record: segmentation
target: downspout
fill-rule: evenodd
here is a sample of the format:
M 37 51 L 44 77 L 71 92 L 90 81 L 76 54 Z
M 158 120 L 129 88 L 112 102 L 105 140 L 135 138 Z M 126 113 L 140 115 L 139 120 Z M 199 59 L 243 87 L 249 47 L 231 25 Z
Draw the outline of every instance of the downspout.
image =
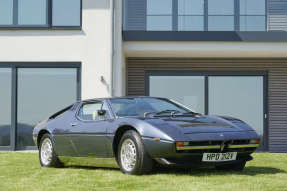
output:
M 115 19 L 115 1 L 117 0 L 111 0 L 111 7 L 112 11 L 111 16 L 111 31 L 112 29 L 111 37 L 112 41 L 111 44 L 112 48 L 111 55 L 111 59 L 110 76 L 110 94 L 112 98 L 114 95 L 114 64 L 115 50 Z

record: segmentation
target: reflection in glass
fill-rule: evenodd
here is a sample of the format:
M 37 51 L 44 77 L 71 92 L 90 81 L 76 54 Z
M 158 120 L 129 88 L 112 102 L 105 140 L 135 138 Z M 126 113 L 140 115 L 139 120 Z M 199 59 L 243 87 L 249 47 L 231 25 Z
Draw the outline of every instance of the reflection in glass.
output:
M 178 0 L 178 14 L 181 15 L 203 15 L 204 13 L 204 0 Z
M 234 1 L 232 0 L 208 0 L 208 14 L 211 15 L 234 15 Z
M 33 146 L 34 144 L 32 140 L 32 131 L 35 125 L 40 121 L 44 120 L 52 114 L 67 106 L 76 101 L 77 89 L 77 69 L 67 68 L 68 69 L 60 68 L 18 68 L 18 87 L 17 94 L 18 92 L 17 101 L 17 147 L 29 146 Z
M 147 30 L 152 31 L 167 31 L 172 30 L 172 16 L 147 16 Z
M 263 76 L 249 76 L 251 77 L 243 76 L 231 76 L 223 77 L 217 76 L 219 77 L 209 77 L 209 114 L 231 116 L 243 120 L 253 128 L 263 137 Z
M 202 16 L 179 16 L 178 19 L 179 19 L 178 24 L 178 30 L 181 31 L 203 31 L 204 29 L 204 17 Z
M 52 0 L 52 7 L 53 5 L 52 12 L 53 10 L 52 17 L 52 25 L 55 26 L 80 26 L 81 22 L 81 0 Z
M 0 25 L 9 25 L 13 24 L 13 0 L 0 0 Z
M 234 29 L 234 16 L 209 16 L 208 19 L 208 30 L 211 31 L 233 31 Z
M 43 25 L 47 24 L 47 0 L 18 0 L 18 23 L 21 25 Z
M 172 0 L 147 0 L 147 15 L 167 15 L 165 14 L 171 15 L 172 13 Z
M 243 15 L 265 15 L 266 8 L 265 7 L 266 1 L 264 0 L 240 0 L 240 14 Z
M 240 16 L 240 31 L 265 31 L 266 29 L 265 22 L 266 24 L 265 16 Z
M 9 146 L 10 144 L 10 138 L 11 120 L 11 86 L 12 84 L 11 79 L 12 74 L 11 73 L 11 69 L 9 68 L 0 68 L 0 86 L 1 90 L 0 109 L 0 146 Z
M 204 113 L 204 76 L 150 76 L 149 81 L 150 79 L 149 88 L 149 95 L 152 96 L 169 98 L 179 102 L 187 106 L 192 110 L 200 113 Z

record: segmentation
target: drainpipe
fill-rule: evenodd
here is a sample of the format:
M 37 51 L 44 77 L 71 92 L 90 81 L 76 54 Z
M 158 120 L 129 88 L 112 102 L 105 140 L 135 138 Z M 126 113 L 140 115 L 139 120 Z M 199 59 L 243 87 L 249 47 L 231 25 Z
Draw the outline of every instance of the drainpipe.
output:
M 112 48 L 111 53 L 111 60 L 110 77 L 110 94 L 112 98 L 114 95 L 114 65 L 115 49 L 115 41 L 114 43 L 115 39 L 115 0 L 111 0 L 111 7 L 112 11 L 111 16 L 111 28 L 112 32 L 111 37 L 112 41 L 111 44 Z

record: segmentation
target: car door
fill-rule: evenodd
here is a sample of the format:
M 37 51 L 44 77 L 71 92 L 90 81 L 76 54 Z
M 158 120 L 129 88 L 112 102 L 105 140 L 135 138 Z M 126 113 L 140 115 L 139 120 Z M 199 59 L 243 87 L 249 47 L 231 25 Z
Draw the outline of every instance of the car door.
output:
M 107 140 L 108 142 L 107 133 L 107 128 L 111 122 L 110 112 L 105 102 L 101 100 L 96 101 L 83 103 L 76 114 L 75 120 L 71 124 L 71 128 L 72 136 L 70 136 L 70 140 L 79 156 L 103 157 L 107 157 Z M 103 115 L 99 115 L 97 110 L 104 110 L 107 112 Z

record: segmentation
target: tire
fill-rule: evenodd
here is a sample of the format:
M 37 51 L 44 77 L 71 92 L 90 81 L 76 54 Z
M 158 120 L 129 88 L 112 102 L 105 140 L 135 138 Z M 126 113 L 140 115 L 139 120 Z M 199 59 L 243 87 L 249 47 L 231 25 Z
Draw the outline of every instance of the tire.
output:
M 141 138 L 139 134 L 136 131 L 132 130 L 127 130 L 122 137 L 118 146 L 118 154 L 117 152 L 119 165 L 120 167 L 122 172 L 126 174 L 136 175 L 140 175 L 149 173 L 152 171 L 153 165 L 153 161 L 146 151 Z M 127 160 L 130 159 L 132 160 Z
M 55 152 L 54 145 L 52 138 L 50 134 L 44 134 L 41 139 L 40 141 L 39 148 L 39 157 L 40 163 L 42 167 L 62 167 L 62 164 L 57 156 Z
M 245 168 L 246 162 L 247 161 L 242 161 L 244 162 L 241 162 L 233 164 L 220 165 L 216 166 L 216 169 L 219 170 L 228 170 L 241 171 Z

